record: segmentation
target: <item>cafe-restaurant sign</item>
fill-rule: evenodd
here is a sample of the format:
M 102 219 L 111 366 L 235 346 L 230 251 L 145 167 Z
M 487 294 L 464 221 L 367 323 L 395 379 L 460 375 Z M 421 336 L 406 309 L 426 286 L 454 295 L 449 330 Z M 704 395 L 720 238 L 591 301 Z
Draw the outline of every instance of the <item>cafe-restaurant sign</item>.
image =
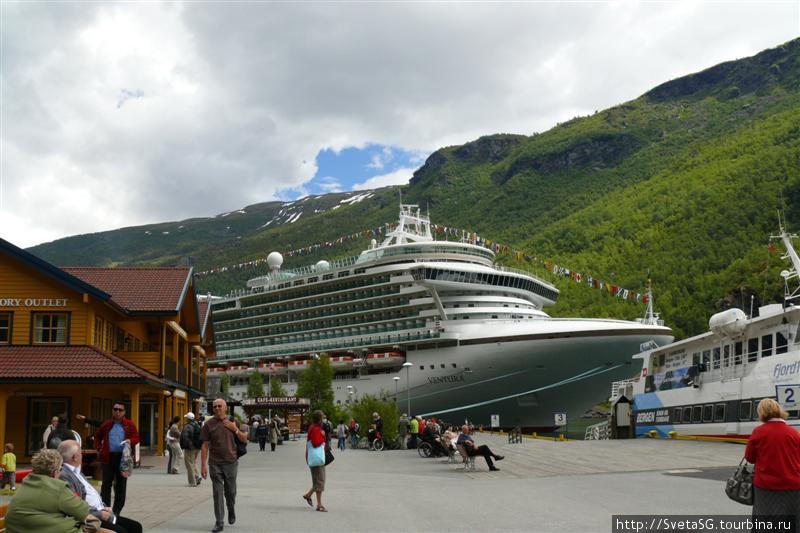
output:
M 67 307 L 68 298 L 0 298 L 0 307 Z

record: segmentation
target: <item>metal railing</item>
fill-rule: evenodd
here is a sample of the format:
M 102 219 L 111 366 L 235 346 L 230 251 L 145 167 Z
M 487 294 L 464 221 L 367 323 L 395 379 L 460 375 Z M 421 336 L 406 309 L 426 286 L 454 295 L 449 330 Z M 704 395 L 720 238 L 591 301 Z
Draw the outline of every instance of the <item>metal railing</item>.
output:
M 611 432 L 610 431 L 610 424 L 608 420 L 589 426 L 586 429 L 584 440 L 609 440 Z

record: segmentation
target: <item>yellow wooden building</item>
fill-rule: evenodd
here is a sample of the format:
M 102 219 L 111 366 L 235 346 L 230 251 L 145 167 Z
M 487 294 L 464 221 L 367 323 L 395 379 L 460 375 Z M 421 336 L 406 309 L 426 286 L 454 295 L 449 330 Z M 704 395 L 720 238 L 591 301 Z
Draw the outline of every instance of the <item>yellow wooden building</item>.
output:
M 214 355 L 208 303 L 196 299 L 191 268 L 100 268 L 90 267 L 58 268 L 0 238 L 0 443 L 12 442 L 20 462 L 26 462 L 42 445 L 42 435 L 52 416 L 65 415 L 71 427 L 84 437 L 84 448 L 90 448 L 93 429 L 80 423 L 74 416 L 79 413 L 91 419 L 109 419 L 113 402 L 122 401 L 127 407 L 127 415 L 139 428 L 142 449 L 162 453 L 165 427 L 172 416 L 182 416 L 190 410 L 198 413 L 206 388 L 207 360 Z

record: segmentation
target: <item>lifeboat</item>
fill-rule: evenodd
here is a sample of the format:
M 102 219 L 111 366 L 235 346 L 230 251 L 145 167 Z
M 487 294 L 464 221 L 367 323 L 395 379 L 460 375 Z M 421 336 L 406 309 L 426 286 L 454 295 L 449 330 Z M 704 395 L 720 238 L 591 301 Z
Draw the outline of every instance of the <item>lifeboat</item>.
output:
M 228 368 L 228 372 L 235 373 L 248 372 L 251 368 L 247 365 L 233 365 Z
M 226 371 L 225 367 L 209 367 L 208 370 L 208 372 L 217 372 L 222 373 Z
M 348 368 L 353 366 L 353 356 L 337 356 L 335 357 L 331 357 L 330 360 L 331 367 L 337 369 L 344 368 Z
M 309 360 L 293 360 L 295 361 L 289 361 L 288 371 L 300 371 L 304 370 L 308 368 Z
M 272 362 L 268 364 L 269 371 L 273 374 L 281 374 L 286 373 L 286 365 L 282 362 Z
M 371 353 L 367 355 L 367 364 L 371 366 L 397 366 L 403 363 L 405 358 L 401 352 L 383 352 L 381 353 Z

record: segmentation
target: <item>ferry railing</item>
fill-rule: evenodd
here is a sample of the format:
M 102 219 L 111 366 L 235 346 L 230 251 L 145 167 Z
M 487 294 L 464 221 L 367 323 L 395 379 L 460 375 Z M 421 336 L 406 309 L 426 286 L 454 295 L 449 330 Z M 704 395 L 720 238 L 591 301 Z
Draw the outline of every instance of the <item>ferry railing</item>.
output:
M 609 440 L 610 436 L 610 424 L 608 420 L 595 424 L 591 425 L 586 428 L 584 440 Z
M 520 426 L 517 426 L 508 432 L 508 440 L 509 444 L 522 443 L 522 434 Z

